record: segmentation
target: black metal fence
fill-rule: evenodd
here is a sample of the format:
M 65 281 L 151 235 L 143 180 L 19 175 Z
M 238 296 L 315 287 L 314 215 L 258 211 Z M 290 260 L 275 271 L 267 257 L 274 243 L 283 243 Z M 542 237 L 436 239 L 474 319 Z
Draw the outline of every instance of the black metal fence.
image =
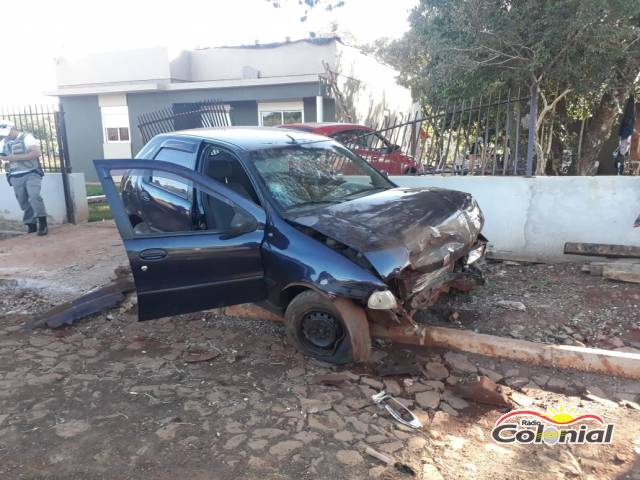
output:
M 44 172 L 70 172 L 71 168 L 68 159 L 66 140 L 66 133 L 64 121 L 64 113 L 59 105 L 30 105 L 19 107 L 0 107 L 0 119 L 6 119 L 14 123 L 19 131 L 29 132 L 39 141 L 42 153 L 40 161 Z
M 138 126 L 142 136 L 144 144 L 156 135 L 181 130 L 206 127 L 228 126 L 231 124 L 229 116 L 229 110 L 224 104 L 216 100 L 206 100 L 206 101 L 184 104 L 177 104 L 171 107 L 152 112 L 145 113 L 139 116 L 138 121 Z
M 17 130 L 31 133 L 39 142 L 42 154 L 40 158 L 41 167 L 46 172 L 52 172 L 61 173 L 68 222 L 75 223 L 75 217 L 74 206 L 68 176 L 71 172 L 65 123 L 64 118 L 64 111 L 60 105 L 29 105 L 18 107 L 6 107 L 0 106 L 0 119 L 8 120 L 15 124 Z M 0 169 L 4 171 L 4 165 L 0 163 Z
M 534 168 L 534 151 L 528 152 L 530 97 L 517 93 L 508 92 L 485 98 L 452 100 L 410 115 L 400 116 L 392 119 L 387 117 L 373 127 L 377 132 L 369 134 L 366 142 L 372 150 L 400 151 L 414 159 L 417 173 L 431 174 L 494 175 L 530 175 Z

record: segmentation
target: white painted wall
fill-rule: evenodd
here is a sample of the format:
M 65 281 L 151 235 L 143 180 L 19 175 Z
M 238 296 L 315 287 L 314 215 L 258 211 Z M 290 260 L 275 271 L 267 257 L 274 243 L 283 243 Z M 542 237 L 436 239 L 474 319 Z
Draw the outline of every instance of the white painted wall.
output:
M 195 82 L 199 81 L 233 79 L 243 78 L 243 67 L 249 66 L 260 72 L 260 78 L 309 74 L 318 74 L 324 71 L 322 64 L 323 60 L 333 65 L 335 60 L 336 42 L 330 42 L 324 45 L 317 45 L 306 42 L 294 42 L 273 48 L 213 48 L 196 50 L 191 53 L 191 80 Z
M 41 194 L 43 198 L 47 212 L 49 223 L 54 224 L 64 223 L 66 219 L 66 208 L 61 173 L 47 173 L 43 178 Z M 18 224 L 22 222 L 22 212 L 16 199 L 12 188 L 3 178 L 0 182 L 0 223 L 16 222 Z M 76 223 L 86 222 L 88 218 L 88 207 L 86 196 L 85 178 L 83 173 L 71 173 L 69 177 L 70 187 L 75 208 Z
M 585 257 L 563 255 L 564 242 L 581 242 L 615 244 L 640 246 L 640 228 L 632 228 L 633 222 L 640 212 L 640 179 L 636 177 L 601 176 L 597 177 L 547 177 L 525 178 L 521 177 L 421 176 L 400 176 L 391 178 L 398 185 L 407 187 L 432 186 L 469 192 L 476 198 L 485 215 L 485 226 L 483 232 L 490 242 L 490 251 L 498 257 L 534 261 L 584 261 Z

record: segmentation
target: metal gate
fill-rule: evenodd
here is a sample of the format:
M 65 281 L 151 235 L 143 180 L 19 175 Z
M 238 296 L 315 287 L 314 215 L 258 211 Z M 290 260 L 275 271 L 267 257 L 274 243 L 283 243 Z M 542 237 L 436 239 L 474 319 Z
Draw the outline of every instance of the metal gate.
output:
M 179 103 L 167 108 L 152 112 L 145 113 L 139 116 L 138 121 L 138 126 L 144 143 L 148 142 L 152 137 L 159 134 L 182 130 L 207 127 L 230 126 L 231 124 L 229 113 L 229 108 L 217 100 L 205 100 L 205 101 L 190 103 Z
M 39 141 L 42 154 L 40 158 L 41 167 L 45 172 L 56 173 L 61 173 L 66 207 L 67 221 L 75 224 L 75 215 L 68 174 L 72 173 L 69 158 L 67 137 L 64 116 L 64 112 L 61 105 L 30 105 L 18 107 L 6 107 L 0 106 L 0 119 L 5 119 L 14 123 L 19 131 L 29 132 Z

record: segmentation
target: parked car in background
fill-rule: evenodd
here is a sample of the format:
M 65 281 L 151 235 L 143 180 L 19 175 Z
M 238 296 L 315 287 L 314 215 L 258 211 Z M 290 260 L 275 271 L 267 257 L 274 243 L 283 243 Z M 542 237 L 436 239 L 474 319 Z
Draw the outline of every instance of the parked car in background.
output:
M 400 175 L 417 173 L 418 165 L 414 158 L 403 153 L 398 145 L 393 144 L 381 134 L 369 127 L 363 125 L 346 123 L 300 123 L 279 125 L 279 127 L 292 129 L 314 133 L 332 138 L 343 144 L 363 158 L 375 168 L 390 175 Z
M 336 140 L 313 134 L 273 128 L 232 127 L 184 131 L 156 136 L 139 152 L 137 160 L 95 160 L 95 166 L 128 255 L 137 289 L 139 319 L 148 319 L 256 301 L 284 317 L 290 339 L 303 353 L 337 364 L 352 360 L 352 338 L 361 333 L 336 305 L 336 301 L 347 302 L 366 320 L 382 314 L 400 319 L 429 304 L 451 288 L 465 290 L 479 283 L 482 277 L 474 264 L 484 254 L 485 240 L 480 233 L 484 221 L 476 201 L 467 193 L 431 188 L 400 188 Z M 369 329 L 366 321 L 357 328 Z

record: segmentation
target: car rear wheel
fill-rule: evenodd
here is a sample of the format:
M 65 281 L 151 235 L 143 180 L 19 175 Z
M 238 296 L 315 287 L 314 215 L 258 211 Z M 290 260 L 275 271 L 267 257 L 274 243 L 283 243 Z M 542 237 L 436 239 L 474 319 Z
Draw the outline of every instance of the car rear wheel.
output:
M 340 314 L 329 298 L 313 290 L 309 290 L 299 294 L 291 301 L 285 313 L 285 319 L 288 336 L 293 345 L 306 355 L 329 363 L 340 364 L 350 363 L 352 359 L 351 343 L 348 331 Z

